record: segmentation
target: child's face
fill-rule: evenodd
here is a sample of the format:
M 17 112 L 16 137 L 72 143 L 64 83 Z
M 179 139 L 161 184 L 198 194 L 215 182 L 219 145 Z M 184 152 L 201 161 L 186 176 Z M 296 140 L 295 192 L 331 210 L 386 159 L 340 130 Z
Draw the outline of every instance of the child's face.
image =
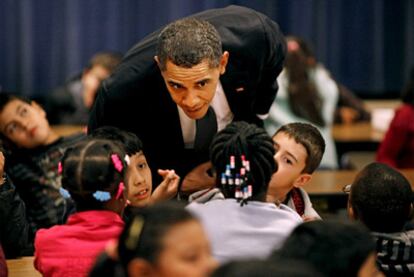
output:
M 29 104 L 23 101 L 17 99 L 11 101 L 7 104 L 5 106 L 0 114 L 0 129 L 3 135 L 18 147 L 31 149 L 39 146 L 46 145 L 52 142 L 54 138 L 47 120 L 45 111 L 40 106 L 33 102 Z
M 138 153 L 131 156 L 126 176 L 127 192 L 127 198 L 130 202 L 132 206 L 137 207 L 143 207 L 148 205 L 152 191 L 152 180 L 151 171 L 146 160 L 145 156 L 142 151 Z
M 167 232 L 162 241 L 163 249 L 158 258 L 154 269 L 156 274 L 153 276 L 187 277 L 194 277 L 209 276 L 212 271 L 216 268 L 217 264 L 213 257 L 211 255 L 210 245 L 206 235 L 200 223 L 194 220 L 181 223 L 174 226 Z
M 268 188 L 268 195 L 276 195 L 277 200 L 284 201 L 286 196 L 293 187 L 300 185 L 302 180 L 301 177 L 309 174 L 302 173 L 302 172 L 306 165 L 307 153 L 305 147 L 301 144 L 297 143 L 294 139 L 289 137 L 286 133 L 279 132 L 272 138 L 274 143 L 275 150 L 275 154 L 274 158 L 278 166 L 277 170 L 273 175 Z

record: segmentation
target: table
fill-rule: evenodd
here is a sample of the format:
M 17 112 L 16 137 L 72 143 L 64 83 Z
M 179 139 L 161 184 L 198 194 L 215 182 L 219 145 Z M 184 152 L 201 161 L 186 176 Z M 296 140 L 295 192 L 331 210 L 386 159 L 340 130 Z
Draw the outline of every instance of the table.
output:
M 8 274 L 9 277 L 40 277 L 41 275 L 34 267 L 33 263 L 34 257 L 32 256 L 30 257 L 24 257 L 16 259 L 9 259 L 7 260 Z
M 359 122 L 361 123 L 347 124 L 335 124 L 332 128 L 332 135 L 335 142 L 344 143 L 372 142 L 377 143 L 381 142 L 385 134 L 385 132 L 377 130 L 372 127 L 370 122 Z
M 332 195 L 339 195 L 344 194 L 341 189 L 346 185 L 352 183 L 354 179 L 358 172 L 357 170 L 336 170 L 330 171 L 316 171 L 313 175 L 311 181 L 303 188 L 311 195 L 327 196 Z M 405 169 L 400 171 L 409 181 L 414 191 L 414 169 Z
M 80 125 L 52 125 L 51 127 L 53 131 L 57 133 L 57 135 L 62 136 L 66 136 L 81 132 L 87 133 L 86 132 L 86 126 Z

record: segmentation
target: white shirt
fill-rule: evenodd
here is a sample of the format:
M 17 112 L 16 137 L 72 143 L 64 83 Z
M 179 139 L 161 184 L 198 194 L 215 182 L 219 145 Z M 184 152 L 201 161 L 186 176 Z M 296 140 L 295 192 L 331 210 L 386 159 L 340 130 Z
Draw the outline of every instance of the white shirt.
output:
M 222 86 L 219 80 L 216 90 L 215 94 L 210 104 L 214 111 L 216 116 L 218 131 L 224 129 L 228 124 L 232 122 L 234 116 L 230 109 L 229 105 Z M 177 107 L 179 114 L 182 133 L 184 141 L 185 148 L 193 148 L 196 134 L 196 120 L 189 118 L 185 113 L 180 106 L 177 105 Z

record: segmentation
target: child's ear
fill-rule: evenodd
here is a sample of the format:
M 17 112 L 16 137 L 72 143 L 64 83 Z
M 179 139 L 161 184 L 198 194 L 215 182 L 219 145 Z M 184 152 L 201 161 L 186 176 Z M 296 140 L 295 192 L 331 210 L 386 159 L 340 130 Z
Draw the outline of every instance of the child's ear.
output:
M 294 187 L 298 188 L 302 187 L 308 183 L 311 180 L 312 176 L 311 174 L 306 173 L 302 173 L 295 181 L 293 185 Z
M 147 261 L 141 258 L 135 258 L 127 265 L 128 276 L 136 276 L 149 277 L 153 275 L 153 268 L 151 264 Z
M 351 204 L 348 201 L 347 209 L 348 217 L 353 220 L 358 220 L 357 214 L 355 212 Z

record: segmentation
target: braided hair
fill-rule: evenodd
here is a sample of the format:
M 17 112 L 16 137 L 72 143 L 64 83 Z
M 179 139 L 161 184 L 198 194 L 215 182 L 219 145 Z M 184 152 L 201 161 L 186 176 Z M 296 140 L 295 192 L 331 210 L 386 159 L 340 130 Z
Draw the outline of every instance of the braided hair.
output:
M 78 211 L 87 210 L 97 210 L 104 209 L 104 203 L 111 199 L 120 197 L 120 191 L 122 192 L 124 177 L 127 166 L 124 159 L 125 153 L 117 144 L 108 140 L 94 139 L 87 139 L 80 142 L 73 147 L 68 149 L 62 158 L 60 167 L 62 171 L 62 189 L 69 191 L 71 197 L 75 202 Z
M 247 198 L 263 201 L 272 175 L 276 170 L 276 164 L 273 157 L 275 152 L 272 139 L 269 137 L 265 130 L 247 122 L 240 121 L 231 123 L 225 128 L 216 134 L 210 146 L 210 159 L 216 172 L 217 180 L 217 185 L 223 192 L 227 198 L 235 198 L 239 200 L 244 200 L 240 203 L 246 203 Z

